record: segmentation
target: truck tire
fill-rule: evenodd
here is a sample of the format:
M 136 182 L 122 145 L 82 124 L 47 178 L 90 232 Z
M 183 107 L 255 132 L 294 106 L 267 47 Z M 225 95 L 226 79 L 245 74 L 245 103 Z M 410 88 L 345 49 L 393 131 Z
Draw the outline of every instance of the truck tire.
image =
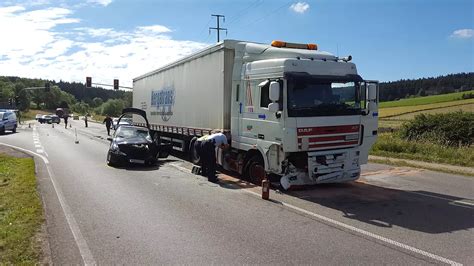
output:
M 199 164 L 200 160 L 200 157 L 195 147 L 195 142 L 196 144 L 197 138 L 195 137 L 190 141 L 189 150 L 189 155 L 190 159 L 193 164 Z
M 261 185 L 266 176 L 265 171 L 263 159 L 259 155 L 255 155 L 249 159 L 245 167 L 244 173 L 244 177 L 252 183 L 257 185 Z

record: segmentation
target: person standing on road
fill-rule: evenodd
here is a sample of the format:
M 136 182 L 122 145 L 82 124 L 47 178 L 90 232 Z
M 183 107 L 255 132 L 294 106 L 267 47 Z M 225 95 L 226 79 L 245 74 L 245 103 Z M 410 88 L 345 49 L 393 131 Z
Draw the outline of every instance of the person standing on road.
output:
M 63 117 L 64 119 L 65 127 L 67 130 L 68 116 L 68 115 L 64 115 Z
M 84 118 L 85 124 L 86 129 L 88 126 L 88 118 L 89 114 L 87 113 L 86 113 Z
M 110 130 L 112 123 L 112 119 L 111 117 L 107 115 L 104 120 L 103 123 L 105 123 L 107 131 L 108 136 L 110 136 Z
M 226 134 L 222 133 L 215 133 L 210 135 L 204 136 L 198 139 L 199 144 L 201 152 L 200 157 L 202 161 L 202 175 L 207 176 L 209 181 L 214 183 L 218 181 L 215 173 L 216 169 L 216 153 L 215 155 L 216 148 L 226 149 L 229 147 L 228 140 Z

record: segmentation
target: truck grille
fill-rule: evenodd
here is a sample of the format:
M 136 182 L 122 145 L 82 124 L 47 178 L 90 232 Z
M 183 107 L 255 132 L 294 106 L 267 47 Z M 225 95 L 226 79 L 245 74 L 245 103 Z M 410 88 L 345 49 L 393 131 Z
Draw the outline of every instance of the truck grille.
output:
M 320 150 L 332 148 L 346 148 L 356 146 L 359 144 L 360 134 L 360 125 L 345 125 L 343 126 L 336 126 L 314 127 L 298 128 L 297 131 L 298 144 L 298 148 L 302 150 Z

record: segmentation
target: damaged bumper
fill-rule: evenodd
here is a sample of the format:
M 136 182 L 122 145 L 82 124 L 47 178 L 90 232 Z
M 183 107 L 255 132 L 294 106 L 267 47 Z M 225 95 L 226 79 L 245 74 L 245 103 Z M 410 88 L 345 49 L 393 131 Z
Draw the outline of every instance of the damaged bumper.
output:
M 280 182 L 285 191 L 293 187 L 319 184 L 326 183 L 341 183 L 356 180 L 360 177 L 359 152 L 358 150 L 350 149 L 348 150 L 320 151 L 316 152 L 308 152 L 308 158 L 307 169 L 298 169 L 288 162 L 285 175 L 281 177 Z

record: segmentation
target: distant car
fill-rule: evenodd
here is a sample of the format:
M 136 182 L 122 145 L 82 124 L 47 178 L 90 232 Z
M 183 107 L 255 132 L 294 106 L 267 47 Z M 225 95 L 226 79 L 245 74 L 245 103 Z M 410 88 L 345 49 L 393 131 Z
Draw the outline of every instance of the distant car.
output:
M 55 123 L 60 124 L 60 118 L 56 115 L 51 115 L 51 123 Z
M 50 116 L 52 115 L 42 115 L 42 116 L 38 121 L 43 124 L 43 123 L 47 123 L 51 124 L 52 117 Z
M 17 117 L 14 111 L 3 111 L 1 112 L 0 113 L 0 134 L 2 134 L 2 135 L 8 130 L 13 132 L 14 133 L 15 133 L 18 125 L 17 122 Z
M 129 113 L 133 113 L 141 115 L 146 121 L 146 127 L 121 124 L 121 116 L 117 121 L 118 127 L 113 136 L 108 138 L 111 143 L 107 155 L 107 165 L 114 166 L 122 164 L 135 163 L 151 165 L 156 163 L 159 158 L 165 158 L 169 155 L 170 146 L 156 144 L 152 139 L 150 133 L 148 120 L 146 118 L 146 113 L 142 110 L 134 108 L 126 108 L 123 112 L 124 114 Z
M 35 119 L 36 120 L 38 121 L 42 116 L 41 114 L 36 114 Z

